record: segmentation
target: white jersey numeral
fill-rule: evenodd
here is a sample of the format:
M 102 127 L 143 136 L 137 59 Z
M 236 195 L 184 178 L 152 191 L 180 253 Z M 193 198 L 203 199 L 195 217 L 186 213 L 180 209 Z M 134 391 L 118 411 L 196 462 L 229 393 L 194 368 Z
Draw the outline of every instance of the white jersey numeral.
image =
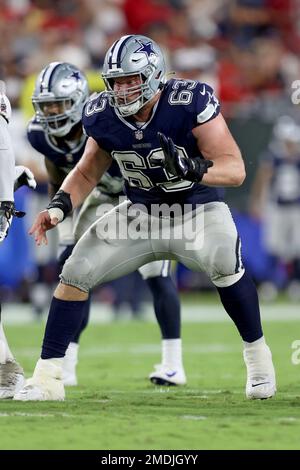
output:
M 161 148 L 152 151 L 145 157 L 143 157 L 134 151 L 130 152 L 125 151 L 123 152 L 113 151 L 112 154 L 113 158 L 118 162 L 122 175 L 128 182 L 130 186 L 140 188 L 144 190 L 149 190 L 154 187 L 161 187 L 165 192 L 169 192 L 188 189 L 193 186 L 193 183 L 189 181 L 181 180 L 177 177 L 168 173 L 166 170 L 157 165 L 153 164 L 155 158 L 159 159 L 163 157 Z M 162 173 L 165 177 L 165 181 L 161 182 L 152 181 L 150 175 L 145 174 L 145 170 L 153 169 L 154 168 L 161 168 Z M 185 149 L 177 147 L 179 152 L 186 156 Z
M 101 97 L 99 100 L 90 102 L 88 103 L 85 109 L 85 113 L 87 117 L 91 116 L 92 114 L 104 111 L 107 105 L 107 98 L 105 97 Z
M 168 100 L 171 105 L 188 105 L 192 102 L 193 96 L 193 92 L 190 90 L 192 90 L 196 87 L 197 83 L 196 81 L 190 80 L 178 80 L 176 81 L 175 81 L 172 87 L 173 90 L 170 94 Z M 184 89 L 180 89 L 181 87 L 185 87 Z

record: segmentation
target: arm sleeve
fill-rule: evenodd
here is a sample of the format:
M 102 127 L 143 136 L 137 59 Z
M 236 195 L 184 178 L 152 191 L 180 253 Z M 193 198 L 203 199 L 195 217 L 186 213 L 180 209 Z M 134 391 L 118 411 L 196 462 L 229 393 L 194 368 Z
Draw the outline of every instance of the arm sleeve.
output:
M 202 83 L 204 84 L 198 84 L 195 93 L 195 107 L 194 111 L 196 119 L 195 125 L 200 125 L 205 123 L 215 118 L 219 114 L 220 110 L 220 104 L 217 98 L 214 93 L 214 91 L 208 84 Z
M 9 136 L 8 126 L 7 122 L 4 117 L 0 115 L 0 201 L 14 201 L 13 190 L 14 186 L 15 174 L 15 159 L 10 134 Z

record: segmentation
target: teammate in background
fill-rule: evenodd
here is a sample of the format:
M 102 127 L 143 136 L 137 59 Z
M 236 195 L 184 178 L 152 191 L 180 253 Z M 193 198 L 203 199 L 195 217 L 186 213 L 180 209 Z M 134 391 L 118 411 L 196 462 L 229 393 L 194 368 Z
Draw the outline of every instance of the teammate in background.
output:
M 3 81 L 0 81 L 0 244 L 7 237 L 13 216 L 22 217 L 26 214 L 15 209 L 14 198 L 14 191 L 20 187 L 26 185 L 34 189 L 36 185 L 33 175 L 30 170 L 22 166 L 15 166 L 15 160 L 10 136 L 8 130 L 8 123 L 11 117 L 11 108 L 10 103 L 5 93 L 5 85 Z M 23 386 L 24 380 L 24 375 L 22 367 L 16 361 L 9 347 L 4 331 L 1 319 L 1 303 L 0 305 L 0 399 L 8 398 L 12 398 L 17 391 Z
M 51 200 L 67 175 L 80 159 L 84 151 L 87 138 L 83 131 L 81 120 L 83 107 L 88 98 L 88 85 L 84 74 L 71 64 L 59 62 L 53 62 L 46 66 L 38 76 L 32 100 L 36 114 L 29 124 L 27 133 L 29 141 L 33 147 L 45 157 L 45 164 L 49 177 L 49 195 Z M 153 295 L 155 314 L 162 333 L 162 362 L 150 376 L 150 380 L 159 385 L 180 385 L 186 382 L 182 361 L 180 330 L 180 304 L 175 286 L 169 274 L 170 268 L 170 261 L 155 261 L 140 268 L 140 273 L 147 283 Z M 58 225 L 59 239 L 59 260 L 61 267 L 72 251 L 75 244 L 91 224 L 100 217 L 107 204 L 117 205 L 123 193 L 124 181 L 117 164 L 115 162 L 102 177 L 100 182 L 84 202 L 80 210 L 67 216 L 63 222 Z M 64 361 L 63 378 L 65 385 L 77 385 L 76 368 L 80 335 L 88 323 L 90 304 L 89 299 L 85 302 L 82 321 L 78 330 L 71 339 Z
M 21 391 L 14 396 L 15 400 L 64 400 L 65 394 L 62 379 L 63 358 L 68 345 L 82 320 L 84 306 L 90 290 L 96 285 L 126 274 L 155 259 L 176 259 L 192 269 L 206 271 L 217 288 L 224 307 L 235 324 L 243 340 L 245 362 L 247 369 L 246 397 L 256 399 L 272 397 L 276 392 L 275 375 L 270 350 L 265 341 L 261 325 L 258 297 L 254 283 L 245 271 L 241 261 L 240 239 L 227 205 L 219 199 L 216 186 L 241 186 L 245 177 L 244 165 L 240 152 L 221 115 L 218 101 L 209 85 L 195 81 L 174 79 L 167 81 L 163 55 L 157 44 L 149 38 L 138 35 L 128 35 L 116 40 L 106 54 L 102 75 L 108 89 L 86 104 L 83 113 L 83 125 L 89 137 L 82 158 L 67 177 L 46 210 L 41 212 L 30 230 L 38 245 L 47 241 L 46 232 L 60 222 L 87 197 L 115 159 L 124 175 L 128 199 L 99 219 L 78 242 L 62 270 L 60 283 L 56 289 L 51 305 L 40 358 L 31 377 Z M 139 234 L 130 231 L 134 222 L 138 222 Z
M 300 300 L 300 239 L 299 235 L 300 217 L 300 127 L 291 116 L 281 116 L 275 124 L 271 141 L 268 148 L 261 157 L 259 167 L 252 187 L 250 210 L 252 215 L 262 220 L 264 231 L 264 241 L 265 247 L 270 257 L 270 278 L 260 286 L 260 294 L 266 298 L 275 298 L 277 294 L 277 289 L 283 287 L 282 280 L 278 278 L 278 270 L 280 263 L 286 264 L 287 278 L 287 291 L 292 300 Z

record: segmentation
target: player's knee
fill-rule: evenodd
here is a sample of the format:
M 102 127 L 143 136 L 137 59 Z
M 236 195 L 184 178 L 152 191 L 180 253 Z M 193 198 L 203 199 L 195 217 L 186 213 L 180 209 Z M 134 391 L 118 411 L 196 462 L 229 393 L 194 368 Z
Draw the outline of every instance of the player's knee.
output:
M 216 287 L 223 287 L 221 288 L 228 287 L 232 285 L 233 285 L 241 279 L 245 272 L 244 268 L 241 268 L 239 272 L 233 274 L 225 275 L 216 275 L 211 277 L 211 279 L 213 283 Z
M 62 283 L 60 283 L 55 290 L 54 295 L 57 299 L 69 301 L 83 301 L 87 299 L 89 294 L 85 292 L 78 288 L 71 285 L 67 285 Z
M 236 237 L 228 236 L 226 240 L 222 239 L 222 243 L 211 246 L 206 261 L 207 271 L 213 283 L 220 287 L 226 287 L 235 283 L 241 278 L 244 272 L 241 259 L 238 240 L 238 246 Z
M 80 258 L 72 255 L 66 262 L 63 267 L 60 277 L 62 284 L 74 287 L 86 293 L 94 286 L 93 274 L 94 271 L 91 263 L 88 258 L 84 257 Z

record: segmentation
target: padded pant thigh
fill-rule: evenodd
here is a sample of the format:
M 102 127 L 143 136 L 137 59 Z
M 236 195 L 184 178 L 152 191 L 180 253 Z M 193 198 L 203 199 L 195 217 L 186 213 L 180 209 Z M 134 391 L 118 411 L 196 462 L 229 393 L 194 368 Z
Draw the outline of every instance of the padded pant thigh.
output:
M 177 259 L 191 269 L 197 271 L 201 270 L 206 272 L 213 282 L 223 277 L 232 275 L 238 272 L 242 269 L 240 246 L 240 240 L 228 206 L 224 203 L 220 202 L 213 202 L 204 205 L 204 214 L 198 217 L 193 238 L 178 241 L 175 248 Z
M 72 254 L 65 264 L 60 277 L 63 283 L 77 287 L 82 290 L 87 292 L 96 285 L 113 280 L 134 271 L 144 264 L 154 261 L 155 259 L 149 239 L 132 240 L 126 236 L 127 228 L 127 219 L 120 214 L 116 226 L 114 226 L 114 221 L 115 213 L 118 208 L 116 208 L 92 225 L 79 240 L 74 249 Z
M 76 241 L 85 233 L 88 228 L 113 207 L 117 206 L 119 202 L 119 198 L 107 195 L 102 195 L 96 187 L 95 189 L 87 198 L 84 202 L 80 210 L 75 222 L 74 231 L 74 236 Z

